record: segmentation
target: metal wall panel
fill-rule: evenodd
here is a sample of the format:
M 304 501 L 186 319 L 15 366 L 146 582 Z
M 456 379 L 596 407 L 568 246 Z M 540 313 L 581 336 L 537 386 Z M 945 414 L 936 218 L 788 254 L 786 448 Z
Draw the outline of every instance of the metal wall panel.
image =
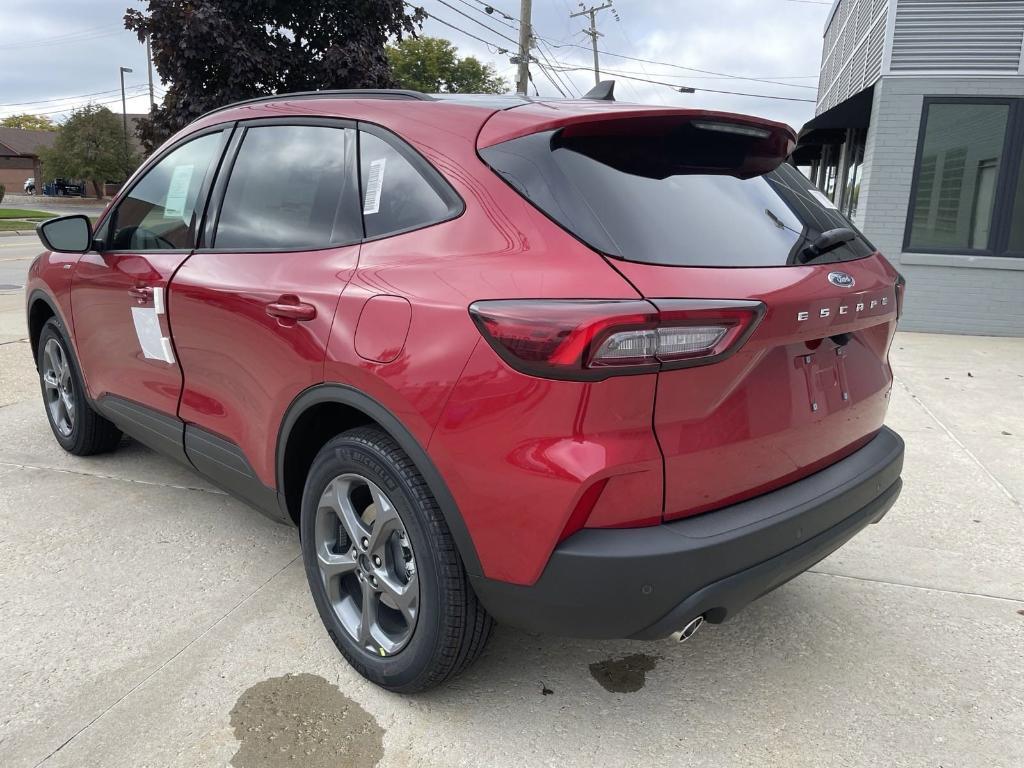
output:
M 947 73 L 960 74 L 976 72 L 1017 74 L 1021 64 L 1022 44 L 1024 40 L 1024 0 L 898 0 L 896 7 L 895 29 L 892 44 L 891 72 L 896 73 Z

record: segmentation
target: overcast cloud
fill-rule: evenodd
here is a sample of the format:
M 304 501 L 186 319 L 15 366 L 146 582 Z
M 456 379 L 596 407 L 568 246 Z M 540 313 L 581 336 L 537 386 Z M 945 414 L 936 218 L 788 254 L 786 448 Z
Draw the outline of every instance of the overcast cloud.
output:
M 798 128 L 813 115 L 823 29 L 830 5 L 806 0 L 616 0 L 619 22 L 607 9 L 599 14 L 601 65 L 606 77 L 617 79 L 617 95 L 620 101 L 687 106 L 751 113 L 786 122 Z M 133 34 L 124 30 L 122 20 L 126 7 L 144 8 L 144 3 L 131 0 L 0 0 L 0 116 L 29 111 L 60 118 L 68 108 L 92 100 L 120 113 L 119 65 L 135 70 L 126 76 L 129 113 L 148 110 L 145 51 Z M 492 64 L 512 85 L 516 71 L 499 47 L 514 48 L 515 22 L 482 13 L 482 0 L 418 0 L 433 17 L 426 22 L 423 33 L 451 39 L 464 55 L 473 55 Z M 541 48 L 553 67 L 580 68 L 561 72 L 562 88 L 584 93 L 593 83 L 592 58 L 583 18 L 568 18 L 579 7 L 576 0 L 534 0 L 534 32 L 544 40 Z M 703 92 L 682 95 L 670 87 L 629 80 L 625 76 L 709 89 L 786 97 L 791 101 Z M 557 95 L 557 91 L 536 66 L 531 69 L 540 95 Z M 519 0 L 495 0 L 492 7 L 517 18 Z M 620 54 L 664 63 L 642 63 L 609 55 Z M 783 81 L 778 84 L 731 78 L 724 75 Z M 721 73 L 713 75 L 676 68 L 685 67 Z M 456 26 L 482 41 L 444 25 L 442 21 Z M 163 85 L 156 79 L 158 98 Z

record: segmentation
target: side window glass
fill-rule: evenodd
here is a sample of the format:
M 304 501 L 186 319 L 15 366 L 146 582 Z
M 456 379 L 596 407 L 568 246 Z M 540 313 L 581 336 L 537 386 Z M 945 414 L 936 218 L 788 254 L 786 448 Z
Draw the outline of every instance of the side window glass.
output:
M 214 241 L 214 248 L 241 250 L 257 249 L 296 250 L 320 248 L 359 241 L 362 236 L 358 205 L 359 197 L 355 176 L 355 129 L 322 126 L 280 125 L 247 128 L 228 180 Z
M 448 218 L 453 206 L 444 198 L 436 187 L 444 183 L 438 177 L 436 185 L 428 181 L 410 159 L 413 155 L 407 155 L 372 133 L 360 131 L 360 162 L 363 218 L 367 238 L 408 230 L 438 222 Z
M 200 196 L 204 181 L 220 151 L 223 132 L 216 132 L 199 137 L 176 149 L 148 170 L 120 203 L 111 220 L 112 226 L 107 247 L 111 250 L 128 250 L 145 251 L 165 249 L 190 249 L 195 246 L 197 229 L 202 212 Z

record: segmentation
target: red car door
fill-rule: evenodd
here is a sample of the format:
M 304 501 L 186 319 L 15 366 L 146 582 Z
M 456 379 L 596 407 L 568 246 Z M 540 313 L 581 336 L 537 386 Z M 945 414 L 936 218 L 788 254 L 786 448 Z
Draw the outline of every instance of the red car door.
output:
M 174 344 L 184 372 L 184 388 L 178 415 L 185 423 L 185 451 L 195 467 L 223 486 L 267 511 L 276 510 L 275 465 L 277 431 L 288 405 L 304 389 L 322 380 L 325 352 L 338 301 L 357 264 L 362 228 L 355 157 L 356 132 L 353 124 L 338 120 L 262 121 L 240 124 L 223 165 L 231 171 L 220 175 L 213 189 L 207 248 L 201 248 L 174 274 L 169 299 Z
M 175 419 L 182 382 L 182 371 L 170 339 L 166 295 L 169 279 L 192 252 L 213 172 L 225 146 L 226 132 L 222 127 L 190 138 L 172 148 L 143 173 L 118 202 L 97 232 L 98 250 L 81 256 L 72 279 L 71 300 L 78 353 L 90 396 L 114 423 L 129 421 L 137 428 L 127 430 L 156 449 L 174 448 Z M 175 452 L 181 454 L 180 427 Z

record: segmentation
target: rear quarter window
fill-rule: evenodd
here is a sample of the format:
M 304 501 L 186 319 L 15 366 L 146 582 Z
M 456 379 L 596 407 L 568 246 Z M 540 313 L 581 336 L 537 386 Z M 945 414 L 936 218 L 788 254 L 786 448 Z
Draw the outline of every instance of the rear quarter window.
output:
M 373 238 L 408 231 L 444 221 L 461 213 L 462 203 L 454 191 L 433 167 L 396 137 L 386 139 L 374 132 L 361 129 L 359 140 L 360 174 L 363 219 L 366 237 Z
M 615 135 L 565 138 L 558 130 L 518 138 L 480 151 L 485 162 L 539 209 L 585 243 L 604 254 L 629 261 L 675 266 L 750 267 L 839 262 L 869 256 L 875 249 L 833 205 L 794 167 L 786 163 L 767 173 L 744 179 L 732 174 L 743 167 L 743 137 L 701 136 L 701 132 L 677 126 L 663 136 L 635 138 L 622 134 L 621 125 Z M 821 233 L 838 228 L 853 229 L 854 239 L 813 259 L 806 249 Z

